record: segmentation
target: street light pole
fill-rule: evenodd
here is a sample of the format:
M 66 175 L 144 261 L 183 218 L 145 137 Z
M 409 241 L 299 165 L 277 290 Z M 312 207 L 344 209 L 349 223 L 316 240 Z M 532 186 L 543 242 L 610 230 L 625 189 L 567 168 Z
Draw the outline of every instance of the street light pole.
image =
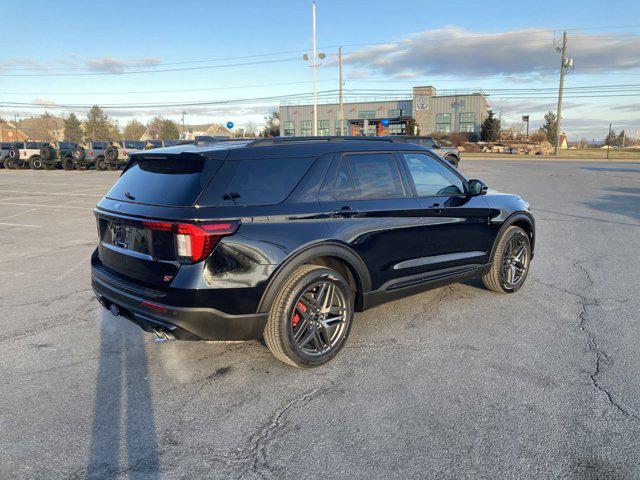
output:
M 317 104 L 317 62 L 316 39 L 316 4 L 315 0 L 314 0 L 312 4 L 313 39 L 313 107 L 313 136 L 318 136 L 318 127 Z
M 18 138 L 18 117 L 21 115 L 15 114 L 14 117 L 15 138 L 16 141 L 20 140 Z
M 338 52 L 339 64 L 339 105 L 340 109 L 339 113 L 340 127 L 340 132 L 341 136 L 345 136 L 344 130 L 345 128 L 344 116 L 343 95 L 343 64 L 342 49 L 340 45 Z
M 182 114 L 182 121 L 183 133 L 183 137 L 185 137 L 185 119 L 186 111 L 183 111 Z

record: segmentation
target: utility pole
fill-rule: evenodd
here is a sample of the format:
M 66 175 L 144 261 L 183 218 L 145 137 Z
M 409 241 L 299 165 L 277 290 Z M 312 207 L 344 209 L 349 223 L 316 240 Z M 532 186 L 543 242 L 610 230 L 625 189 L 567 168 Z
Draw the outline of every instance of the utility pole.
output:
M 313 106 L 313 135 L 314 137 L 318 135 L 318 128 L 317 105 L 317 63 L 316 40 L 316 4 L 315 0 L 314 0 L 312 4 L 312 11 L 313 33 L 313 91 L 314 89 L 313 98 L 314 99 Z
M 345 128 L 344 116 L 343 99 L 343 65 L 342 50 L 340 45 L 338 52 L 339 64 L 339 106 L 340 110 L 339 112 L 340 128 L 341 136 L 345 136 L 344 130 Z
M 185 119 L 186 111 L 183 111 L 182 114 L 182 125 L 183 137 L 185 137 Z
M 562 59 L 561 62 L 559 89 L 557 110 L 556 127 L 556 142 L 554 150 L 554 156 L 557 156 L 559 147 L 561 122 L 561 115 L 563 96 L 564 81 L 566 65 L 567 58 L 566 57 L 567 37 L 566 30 L 563 33 L 563 40 L 561 52 Z
M 18 141 L 18 119 L 19 115 L 15 113 L 14 118 L 15 137 L 15 141 Z

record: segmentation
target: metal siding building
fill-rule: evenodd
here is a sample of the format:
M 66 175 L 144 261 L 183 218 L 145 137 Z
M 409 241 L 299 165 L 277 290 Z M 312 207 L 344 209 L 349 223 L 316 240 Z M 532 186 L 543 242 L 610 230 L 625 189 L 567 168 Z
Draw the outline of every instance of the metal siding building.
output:
M 413 87 L 413 99 L 401 100 L 387 100 L 367 102 L 351 102 L 343 104 L 345 132 L 341 132 L 339 104 L 318 104 L 318 135 L 365 135 L 369 136 L 384 135 L 405 134 L 410 121 L 414 118 L 422 135 L 437 132 L 447 133 L 456 132 L 479 132 L 481 123 L 487 115 L 488 105 L 484 95 L 480 93 L 455 95 L 438 96 L 434 87 Z M 280 136 L 312 136 L 313 105 L 284 105 L 279 107 L 280 121 Z M 390 122 L 388 126 L 381 125 L 384 118 Z

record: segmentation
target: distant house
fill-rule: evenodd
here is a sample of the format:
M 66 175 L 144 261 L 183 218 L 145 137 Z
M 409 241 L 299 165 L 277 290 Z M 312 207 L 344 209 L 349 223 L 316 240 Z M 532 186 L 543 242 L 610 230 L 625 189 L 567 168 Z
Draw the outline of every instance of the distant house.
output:
M 41 116 L 22 119 L 18 121 L 18 128 L 23 131 L 30 140 L 49 141 L 59 141 L 64 140 L 64 118 L 54 116 Z
M 189 125 L 185 126 L 185 130 L 180 133 L 180 139 L 187 140 L 194 140 L 196 136 L 231 136 L 231 132 L 223 126 L 218 124 L 200 124 L 198 125 Z
M 559 148 L 562 149 L 568 149 L 569 147 L 566 135 L 564 132 L 562 132 L 559 137 Z
M 16 131 L 15 124 L 7 122 L 5 123 L 0 120 L 0 141 L 5 142 L 23 141 L 28 139 L 27 135 L 18 127 L 17 132 Z

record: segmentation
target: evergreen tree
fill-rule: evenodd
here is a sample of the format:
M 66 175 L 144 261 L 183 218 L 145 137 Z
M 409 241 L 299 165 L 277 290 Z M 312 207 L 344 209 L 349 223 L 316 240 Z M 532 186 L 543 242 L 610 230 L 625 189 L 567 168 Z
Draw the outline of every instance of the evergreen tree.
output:
M 500 120 L 494 116 L 493 111 L 489 110 L 488 115 L 482 123 L 481 128 L 481 137 L 483 141 L 495 141 L 499 140 L 500 133 L 501 127 Z
M 556 116 L 551 110 L 544 116 L 545 124 L 539 129 L 544 133 L 546 137 L 547 141 L 553 145 L 556 145 L 557 139 L 557 125 Z
M 610 146 L 617 146 L 618 144 L 618 135 L 614 132 L 616 131 L 612 129 L 609 134 L 605 137 L 604 144 Z
M 618 136 L 617 138 L 616 145 L 617 146 L 623 147 L 625 145 L 626 141 L 626 134 L 624 130 L 622 130 Z
M 99 106 L 95 105 L 90 110 L 84 123 L 86 138 L 92 140 L 109 140 L 113 133 L 113 126 L 111 123 L 109 117 Z
M 69 141 L 76 142 L 81 142 L 83 138 L 83 134 L 82 125 L 80 121 L 74 113 L 70 113 L 67 118 L 64 119 L 64 138 Z

